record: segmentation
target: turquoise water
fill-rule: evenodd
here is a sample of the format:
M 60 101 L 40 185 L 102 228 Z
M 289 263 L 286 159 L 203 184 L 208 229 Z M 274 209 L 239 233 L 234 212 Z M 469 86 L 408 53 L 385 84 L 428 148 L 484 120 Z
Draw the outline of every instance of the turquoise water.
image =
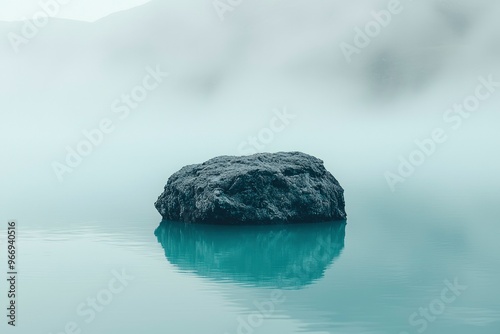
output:
M 19 308 L 17 333 L 151 333 L 317 333 L 500 333 L 500 260 L 497 223 L 488 213 L 475 212 L 469 217 L 453 207 L 439 207 L 397 196 L 375 199 L 368 196 L 357 196 L 348 207 L 349 221 L 282 227 L 232 227 L 189 225 L 157 221 L 99 221 L 70 224 L 38 221 L 19 222 Z M 453 203 L 451 194 L 447 201 Z
M 500 87 L 470 113 L 456 109 L 459 103 L 471 108 L 483 77 L 500 82 L 499 1 L 400 1 L 405 9 L 349 61 L 340 47 L 355 42 L 356 31 L 374 23 L 372 10 L 382 13 L 392 1 L 216 1 L 222 3 L 240 3 L 221 21 L 212 1 L 154 1 L 132 10 L 119 12 L 92 23 L 53 18 L 17 53 L 8 40 L 15 34 L 23 34 L 25 22 L 1 22 L 0 63 L 0 170 L 0 267 L 6 276 L 6 220 L 18 219 L 18 316 L 16 329 L 6 325 L 7 287 L 5 276 L 0 279 L 0 334 L 293 334 L 297 333 L 500 334 L 499 154 Z M 347 222 L 279 227 L 223 227 L 162 223 L 153 205 L 169 177 L 183 166 L 199 163 L 220 155 L 242 155 L 258 138 L 255 148 L 262 152 L 301 151 L 319 157 L 346 190 Z M 400 170 L 401 160 L 415 156 L 437 131 L 446 135 L 427 156 L 392 192 L 384 175 Z M 136 107 L 114 104 L 143 86 L 147 67 L 171 74 Z M 91 2 L 82 2 L 73 9 L 87 14 Z M 2 1 L 0 16 L 9 16 L 3 9 L 21 1 Z M 75 161 L 73 152 L 79 147 L 88 152 Z M 61 163 L 70 167 L 63 175 L 53 167 Z M 275 124 L 278 113 L 289 112 L 283 123 Z M 96 132 L 111 120 L 113 131 Z

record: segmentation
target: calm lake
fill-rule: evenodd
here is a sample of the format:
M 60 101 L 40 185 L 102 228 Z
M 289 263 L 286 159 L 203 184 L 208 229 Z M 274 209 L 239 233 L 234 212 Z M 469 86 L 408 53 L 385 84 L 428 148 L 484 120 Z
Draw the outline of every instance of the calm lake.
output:
M 221 333 L 396 333 L 500 333 L 500 279 L 498 228 L 490 213 L 478 212 L 474 218 L 465 216 L 452 207 L 436 207 L 410 197 L 390 195 L 375 199 L 367 195 L 347 193 L 348 222 L 321 223 L 308 225 L 234 227 L 190 225 L 155 220 L 154 209 L 150 211 L 151 219 L 142 221 L 85 221 L 68 224 L 64 222 L 19 221 L 19 294 L 18 329 L 20 333 L 123 333 Z M 448 201 L 464 206 L 457 195 L 449 194 Z
M 500 0 L 399 1 L 395 0 L 344 1 L 130 0 L 124 1 L 0 0 L 0 190 L 0 334 L 500 334 L 500 129 Z M 260 152 L 298 152 L 317 156 L 345 189 L 347 221 L 288 226 L 205 226 L 163 222 L 154 205 L 169 177 L 181 168 L 224 155 L 239 156 Z M 7 226 L 9 219 L 17 220 L 17 279 L 16 328 L 8 326 Z

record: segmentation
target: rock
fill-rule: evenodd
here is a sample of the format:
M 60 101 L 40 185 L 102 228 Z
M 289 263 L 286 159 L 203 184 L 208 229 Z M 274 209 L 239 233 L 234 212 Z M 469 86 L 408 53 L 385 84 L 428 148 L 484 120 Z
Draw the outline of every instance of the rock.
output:
M 282 152 L 278 153 L 263 153 L 240 157 L 232 156 L 220 156 L 203 163 L 184 167 L 170 177 L 162 193 L 154 205 L 165 220 L 199 223 L 226 224 L 268 224 L 321 222 L 346 219 L 343 189 L 331 173 L 326 170 L 321 160 L 301 152 Z

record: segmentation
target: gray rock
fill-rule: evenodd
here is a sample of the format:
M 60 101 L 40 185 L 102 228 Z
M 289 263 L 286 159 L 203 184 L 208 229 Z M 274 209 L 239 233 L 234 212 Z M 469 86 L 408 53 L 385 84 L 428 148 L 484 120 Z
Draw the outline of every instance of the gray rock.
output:
M 301 152 L 282 152 L 278 153 L 263 153 L 240 157 L 232 156 L 220 156 L 203 163 L 184 167 L 170 177 L 162 193 L 154 205 L 165 220 L 201 223 L 226 224 L 268 224 L 320 222 L 346 219 L 343 189 L 331 173 L 326 170 L 321 160 Z

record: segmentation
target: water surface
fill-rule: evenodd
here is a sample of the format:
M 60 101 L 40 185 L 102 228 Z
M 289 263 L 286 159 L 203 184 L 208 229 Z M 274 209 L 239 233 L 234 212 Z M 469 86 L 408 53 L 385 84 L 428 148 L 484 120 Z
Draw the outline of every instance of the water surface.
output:
M 84 333 L 233 333 L 494 333 L 500 331 L 499 248 L 494 232 L 499 230 L 487 214 L 480 214 L 474 224 L 466 217 L 454 217 L 454 210 L 427 206 L 422 201 L 416 208 L 413 200 L 387 196 L 368 205 L 358 196 L 356 205 L 350 205 L 348 222 L 322 223 L 309 225 L 232 227 L 193 225 L 154 221 L 95 221 L 66 226 L 52 222 L 43 227 L 42 220 L 20 223 L 20 265 L 19 330 L 23 333 L 61 333 L 68 322 L 76 322 Z M 133 277 L 122 291 L 112 295 L 112 300 L 97 310 L 92 321 L 82 306 L 91 298 L 103 297 L 110 281 L 117 272 Z M 459 284 L 458 294 L 450 290 L 442 294 L 449 284 Z M 418 312 L 429 309 L 428 319 Z

